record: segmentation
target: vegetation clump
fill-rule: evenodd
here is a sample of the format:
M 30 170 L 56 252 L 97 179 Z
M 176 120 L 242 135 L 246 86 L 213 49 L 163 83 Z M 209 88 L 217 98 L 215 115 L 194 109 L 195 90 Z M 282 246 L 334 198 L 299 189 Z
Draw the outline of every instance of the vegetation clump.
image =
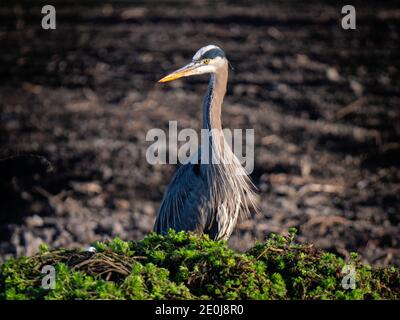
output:
M 287 236 L 272 235 L 265 243 L 257 245 L 246 253 L 238 253 L 228 248 L 226 242 L 218 242 L 211 240 L 205 235 L 199 237 L 189 233 L 171 231 L 166 236 L 152 234 L 137 242 L 125 242 L 118 238 L 106 243 L 100 242 L 96 243 L 94 252 L 61 249 L 51 250 L 44 245 L 36 256 L 9 260 L 0 267 L 0 300 L 7 299 L 400 299 L 400 270 L 394 267 L 384 268 L 373 268 L 360 262 L 356 254 L 352 254 L 348 262 L 333 254 L 317 250 L 311 246 L 295 243 L 295 230 L 290 230 Z M 46 265 L 54 266 L 55 284 L 53 289 L 43 285 L 44 276 L 43 269 Z M 346 273 L 342 272 L 345 265 L 351 266 L 350 270 L 354 270 L 354 289 L 342 283 Z

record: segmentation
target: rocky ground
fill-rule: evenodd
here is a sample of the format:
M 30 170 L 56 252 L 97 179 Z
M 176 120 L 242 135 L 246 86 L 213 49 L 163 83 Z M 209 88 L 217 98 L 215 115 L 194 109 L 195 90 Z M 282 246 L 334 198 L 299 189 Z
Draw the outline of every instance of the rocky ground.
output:
M 50 161 L 53 170 L 34 170 L 36 165 L 26 161 L 12 170 L 3 161 L 0 185 L 0 260 L 17 255 L 34 253 L 40 243 L 45 242 L 55 247 L 78 247 L 117 236 L 123 239 L 140 239 L 151 230 L 162 195 L 175 170 L 175 165 L 149 165 L 145 159 L 147 131 L 153 128 L 167 129 L 169 120 L 177 120 L 179 128 L 200 128 L 201 102 L 207 83 L 206 77 L 196 77 L 161 86 L 155 82 L 162 76 L 189 61 L 196 50 L 209 43 L 221 45 L 233 65 L 223 111 L 223 126 L 230 128 L 255 128 L 255 169 L 251 176 L 259 190 L 260 214 L 240 223 L 229 243 L 236 250 L 245 250 L 272 232 L 281 233 L 292 227 L 298 227 L 300 240 L 345 256 L 355 250 L 368 262 L 375 265 L 400 265 L 400 107 L 399 77 L 400 7 L 397 2 L 354 1 L 357 12 L 357 30 L 341 29 L 341 5 L 318 1 L 297 2 L 281 1 L 250 2 L 194 1 L 190 7 L 180 2 L 167 3 L 97 2 L 56 3 L 57 30 L 41 30 L 40 3 L 3 1 L 0 8 L 0 158 L 24 154 L 42 155 Z

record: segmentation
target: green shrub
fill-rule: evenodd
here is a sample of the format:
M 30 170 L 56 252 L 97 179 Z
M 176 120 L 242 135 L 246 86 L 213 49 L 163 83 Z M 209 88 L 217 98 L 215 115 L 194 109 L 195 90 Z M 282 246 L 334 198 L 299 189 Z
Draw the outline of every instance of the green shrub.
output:
M 125 242 L 118 238 L 108 243 L 95 243 L 96 252 L 60 249 L 52 250 L 43 245 L 36 256 L 9 260 L 0 267 L 0 299 L 400 299 L 400 271 L 396 268 L 375 268 L 362 264 L 355 253 L 348 262 L 330 253 L 317 250 L 311 245 L 302 245 L 295 243 L 295 230 L 290 230 L 287 236 L 272 235 L 265 243 L 257 245 L 246 253 L 241 254 L 229 249 L 226 243 L 213 241 L 206 236 L 199 237 L 189 233 L 171 231 L 165 236 L 152 234 L 137 242 Z M 42 288 L 42 280 L 45 275 L 40 272 L 45 264 L 55 267 L 55 289 Z M 352 265 L 355 271 L 355 289 L 344 289 L 342 283 L 343 275 L 342 268 L 346 265 Z

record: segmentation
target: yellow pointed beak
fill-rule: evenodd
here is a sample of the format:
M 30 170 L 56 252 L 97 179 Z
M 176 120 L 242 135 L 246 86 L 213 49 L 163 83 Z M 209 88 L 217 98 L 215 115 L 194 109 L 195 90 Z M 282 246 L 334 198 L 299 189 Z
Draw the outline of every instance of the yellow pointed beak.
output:
M 178 73 L 174 73 L 176 72 L 172 73 L 166 76 L 159 80 L 158 81 L 159 83 L 163 83 L 175 80 L 185 76 L 185 74 L 184 72 Z
M 189 75 L 196 74 L 192 71 L 196 69 L 196 67 L 194 63 L 189 63 L 189 64 L 169 74 L 158 81 L 159 83 L 163 83 L 171 81 L 178 79 L 182 77 L 191 76 Z

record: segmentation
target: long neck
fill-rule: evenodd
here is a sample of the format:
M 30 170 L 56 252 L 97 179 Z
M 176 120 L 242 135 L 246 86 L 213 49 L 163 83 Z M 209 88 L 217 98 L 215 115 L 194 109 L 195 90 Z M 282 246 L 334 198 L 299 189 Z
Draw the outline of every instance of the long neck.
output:
M 222 66 L 224 67 L 219 68 L 217 72 L 211 75 L 207 92 L 204 99 L 203 104 L 203 129 L 217 129 L 222 130 L 221 119 L 221 108 L 224 96 L 226 92 L 228 76 L 228 70 L 227 65 Z

